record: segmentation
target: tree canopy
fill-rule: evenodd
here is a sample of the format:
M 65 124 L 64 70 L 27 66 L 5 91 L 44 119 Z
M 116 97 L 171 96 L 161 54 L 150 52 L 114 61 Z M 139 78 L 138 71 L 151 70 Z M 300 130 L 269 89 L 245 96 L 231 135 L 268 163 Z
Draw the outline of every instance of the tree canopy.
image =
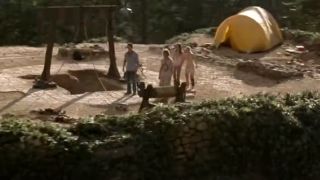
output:
M 116 29 L 117 35 L 134 42 L 145 43 L 162 43 L 167 39 L 177 34 L 194 30 L 194 29 L 212 26 L 218 26 L 222 20 L 248 6 L 256 5 L 264 8 L 271 12 L 283 27 L 313 31 L 318 31 L 320 28 L 320 22 L 318 21 L 320 14 L 318 10 L 320 7 L 320 1 L 314 0 L 284 0 L 280 1 L 276 0 L 198 0 L 196 1 L 184 0 L 175 1 L 169 0 L 75 0 L 0 0 L 0 32 L 2 36 L 0 40 L 0 45 L 17 44 L 35 44 L 41 42 L 41 33 L 39 33 L 37 18 L 37 8 L 42 6 L 55 5 L 82 5 L 105 4 L 120 4 L 119 8 L 116 13 Z M 105 22 L 99 21 L 94 17 L 88 17 L 86 26 L 90 26 L 92 30 L 88 33 L 90 38 L 102 36 L 105 34 Z M 72 41 L 71 35 L 75 33 L 73 28 L 60 27 L 59 32 L 59 42 Z

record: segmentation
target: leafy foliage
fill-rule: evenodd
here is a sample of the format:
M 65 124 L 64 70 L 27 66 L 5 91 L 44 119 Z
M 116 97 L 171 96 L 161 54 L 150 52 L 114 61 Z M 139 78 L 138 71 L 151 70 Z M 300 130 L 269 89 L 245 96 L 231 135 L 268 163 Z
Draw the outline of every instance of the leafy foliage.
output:
M 302 179 L 318 179 L 320 175 L 320 142 L 318 138 L 320 134 L 320 94 L 309 92 L 296 95 L 288 95 L 281 97 L 260 94 L 239 99 L 230 98 L 219 101 L 211 101 L 188 105 L 178 105 L 174 107 L 158 107 L 148 113 L 126 117 L 97 117 L 92 120 L 86 120 L 67 128 L 56 125 L 51 125 L 25 120 L 8 119 L 0 121 L 0 177 L 4 179 L 100 179 L 151 179 L 176 179 L 181 176 L 176 170 L 180 167 L 185 168 L 183 179 L 215 179 L 221 177 L 238 177 L 247 173 L 257 173 L 269 179 L 289 180 Z M 207 130 L 210 136 L 210 144 L 207 155 L 201 158 L 189 159 L 185 162 L 178 161 L 173 152 L 171 138 L 176 136 L 184 126 L 193 122 L 205 122 L 209 125 Z
M 217 26 L 227 17 L 235 13 L 248 6 L 257 5 L 262 7 L 270 11 L 282 25 L 291 29 L 299 29 L 311 31 L 318 31 L 320 27 L 319 20 L 319 11 L 320 3 L 316 0 L 284 0 L 280 1 L 272 0 L 265 0 L 261 1 L 253 0 L 200 0 L 196 1 L 184 0 L 175 1 L 167 0 L 143 0 L 139 1 L 131 0 L 92 0 L 88 1 L 78 0 L 69 0 L 65 1 L 59 0 L 0 0 L 0 33 L 3 35 L 0 41 L 0 45 L 11 44 L 31 44 L 40 43 L 42 34 L 38 31 L 37 12 L 37 8 L 41 6 L 54 5 L 73 5 L 112 4 L 122 4 L 116 15 L 117 35 L 134 42 L 157 43 L 161 43 L 173 36 L 185 32 L 190 32 L 198 28 Z M 87 23 L 88 29 L 89 38 L 102 37 L 105 33 L 105 23 L 94 17 Z M 59 29 L 59 35 L 58 39 L 60 42 L 71 41 L 75 33 L 74 28 L 68 27 L 63 27 Z M 129 12 L 128 8 L 133 10 Z

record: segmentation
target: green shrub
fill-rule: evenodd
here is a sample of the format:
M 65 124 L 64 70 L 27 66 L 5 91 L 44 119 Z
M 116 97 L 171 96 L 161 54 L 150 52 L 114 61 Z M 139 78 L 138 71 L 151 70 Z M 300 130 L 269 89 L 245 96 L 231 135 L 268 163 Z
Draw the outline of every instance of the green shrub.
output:
M 56 125 L 51 125 L 24 120 L 8 119 L 0 121 L 0 179 L 132 179 L 221 179 L 221 177 L 229 177 L 235 179 L 249 173 L 256 173 L 266 178 L 275 180 L 316 179 L 320 178 L 320 142 L 318 138 L 320 134 L 320 95 L 316 93 L 303 93 L 298 95 L 288 95 L 281 97 L 261 94 L 237 99 L 233 98 L 217 101 L 211 101 L 188 105 L 179 105 L 172 107 L 158 107 L 148 113 L 126 117 L 98 117 L 93 120 L 82 122 L 67 128 Z M 172 147 L 172 138 L 178 137 L 183 127 L 193 122 L 204 122 L 208 124 L 208 130 L 210 137 L 210 144 L 208 148 L 208 154 L 204 157 L 199 153 L 199 157 L 189 158 L 185 161 L 178 160 Z M 182 178 L 178 171 L 179 167 L 183 169 Z

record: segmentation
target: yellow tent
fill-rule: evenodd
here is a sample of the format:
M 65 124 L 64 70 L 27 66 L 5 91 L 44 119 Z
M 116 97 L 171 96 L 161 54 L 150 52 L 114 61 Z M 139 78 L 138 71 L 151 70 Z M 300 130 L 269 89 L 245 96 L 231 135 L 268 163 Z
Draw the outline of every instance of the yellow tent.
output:
M 264 51 L 268 50 L 274 47 L 279 44 L 283 41 L 283 37 L 281 33 L 280 29 L 276 21 L 271 14 L 264 9 L 256 6 L 246 8 L 237 14 L 230 17 L 223 21 L 218 28 L 214 40 L 214 44 L 217 48 L 223 43 L 228 43 L 232 48 L 241 52 L 250 53 Z

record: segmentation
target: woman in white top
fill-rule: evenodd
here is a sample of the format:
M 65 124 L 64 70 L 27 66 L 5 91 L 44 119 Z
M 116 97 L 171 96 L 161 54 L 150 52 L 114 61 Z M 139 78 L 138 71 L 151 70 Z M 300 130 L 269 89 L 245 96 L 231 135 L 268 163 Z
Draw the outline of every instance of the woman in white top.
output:
M 175 47 L 175 51 L 173 55 L 173 71 L 174 83 L 176 84 L 180 84 L 180 79 L 181 71 L 184 60 L 183 55 L 182 48 L 181 44 L 177 44 Z
M 195 73 L 196 65 L 194 60 L 192 50 L 191 52 L 191 47 L 188 46 L 185 50 L 184 57 L 184 59 L 186 62 L 185 75 L 187 83 L 187 89 L 189 86 L 191 80 L 191 90 L 194 89 L 195 83 L 195 77 L 194 79 Z
M 170 86 L 171 84 L 172 77 L 173 71 L 173 62 L 171 57 L 170 56 L 170 51 L 167 49 L 166 48 L 163 52 L 163 58 L 161 63 L 161 67 L 159 73 L 159 78 L 160 82 L 159 85 L 162 86 Z

